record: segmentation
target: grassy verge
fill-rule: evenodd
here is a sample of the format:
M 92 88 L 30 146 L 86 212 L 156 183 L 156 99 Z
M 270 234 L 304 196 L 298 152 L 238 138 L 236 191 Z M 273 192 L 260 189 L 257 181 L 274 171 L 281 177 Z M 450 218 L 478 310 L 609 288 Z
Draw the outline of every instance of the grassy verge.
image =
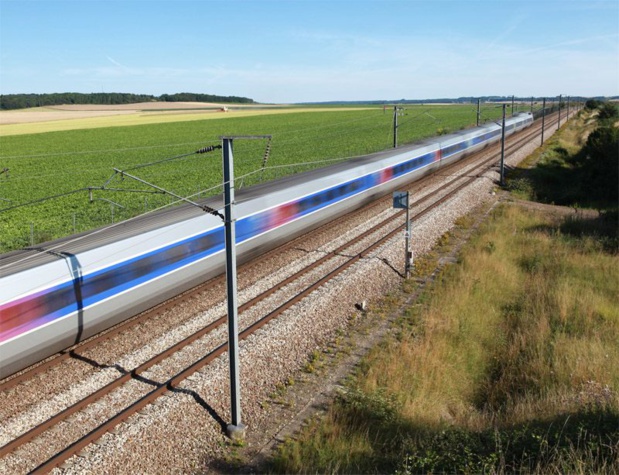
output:
M 501 208 L 462 254 L 459 264 L 449 267 L 420 305 L 405 311 L 397 335 L 370 353 L 344 395 L 335 402 L 325 419 L 311 425 L 297 440 L 284 443 L 272 466 L 274 471 L 307 473 L 326 472 L 362 473 L 407 472 L 582 472 L 619 470 L 619 371 L 615 363 L 619 358 L 619 305 L 616 298 L 619 279 L 617 254 L 608 253 L 593 237 L 576 237 L 562 232 L 564 223 L 552 217 L 507 206 Z
M 447 268 L 417 306 L 406 309 L 394 335 L 372 351 L 323 419 L 312 422 L 296 439 L 283 443 L 269 468 L 276 473 L 450 473 L 459 472 L 538 473 L 617 473 L 619 469 L 619 324 L 619 255 L 617 251 L 617 227 L 588 221 L 503 204 L 462 251 L 458 263 Z

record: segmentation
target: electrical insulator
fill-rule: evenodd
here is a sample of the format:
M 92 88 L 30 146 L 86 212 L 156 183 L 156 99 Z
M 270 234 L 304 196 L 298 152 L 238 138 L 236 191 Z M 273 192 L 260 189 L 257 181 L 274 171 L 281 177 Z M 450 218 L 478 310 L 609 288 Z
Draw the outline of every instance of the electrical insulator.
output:
M 216 149 L 220 149 L 221 147 L 221 145 L 210 145 L 212 146 L 207 146 L 200 149 L 195 152 L 197 154 L 205 153 L 210 152 Z

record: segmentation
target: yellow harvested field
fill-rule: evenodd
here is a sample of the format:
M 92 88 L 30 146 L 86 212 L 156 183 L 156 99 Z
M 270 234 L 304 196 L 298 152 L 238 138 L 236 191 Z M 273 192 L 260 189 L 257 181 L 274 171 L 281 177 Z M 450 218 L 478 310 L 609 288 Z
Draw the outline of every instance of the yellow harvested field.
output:
M 187 102 L 165 103 L 149 103 L 114 105 L 67 105 L 35 108 L 10 111 L 0 111 L 0 136 L 6 136 L 83 129 L 126 126 L 148 124 L 243 117 L 265 114 L 278 114 L 296 112 L 349 110 L 353 108 L 300 108 L 291 106 L 249 105 L 238 104 L 228 105 L 205 103 L 191 103 Z

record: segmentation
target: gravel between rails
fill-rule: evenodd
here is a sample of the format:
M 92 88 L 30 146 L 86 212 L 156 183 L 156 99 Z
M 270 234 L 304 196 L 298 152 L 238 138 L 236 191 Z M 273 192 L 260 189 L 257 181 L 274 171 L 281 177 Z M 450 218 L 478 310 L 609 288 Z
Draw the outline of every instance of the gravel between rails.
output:
M 227 455 L 227 439 L 222 431 L 229 417 L 228 360 L 226 355 L 182 383 L 180 387 L 146 408 L 73 458 L 54 473 L 149 473 L 202 471 L 213 460 Z M 398 235 L 376 252 L 356 264 L 240 344 L 241 372 L 242 418 L 249 431 L 258 430 L 269 417 L 269 411 L 262 404 L 279 384 L 292 376 L 308 361 L 308 355 L 332 341 L 338 331 L 345 331 L 356 311 L 354 305 L 364 300 L 377 299 L 400 283 L 403 264 L 403 239 Z M 414 223 L 412 244 L 415 255 L 420 255 L 430 250 L 438 238 L 454 225 L 455 220 L 483 202 L 490 199 L 499 174 L 490 172 L 459 193 L 457 197 Z M 128 354 L 114 363 L 130 369 L 158 350 L 188 331 L 223 314 L 225 301 L 217 304 L 184 325 L 156 338 L 145 347 Z M 0 460 L 0 471 L 7 473 L 22 473 L 35 467 L 24 448 Z M 114 398 L 110 396 L 59 429 L 79 432 L 87 417 L 93 420 L 105 419 L 106 409 Z M 78 384 L 73 384 L 59 397 L 74 398 L 88 386 L 101 384 L 117 370 L 109 368 L 96 371 Z M 338 244 L 335 233 L 323 233 L 317 246 L 306 246 L 295 251 L 304 260 L 313 260 L 314 256 L 334 249 Z M 259 273 L 263 278 L 254 286 L 246 288 L 241 294 L 241 302 L 277 281 L 274 268 L 269 266 Z M 187 364 L 183 357 L 194 358 L 206 349 L 202 342 L 183 352 L 166 365 Z M 56 398 L 31 407 L 28 417 L 40 419 L 58 403 Z M 537 147 L 532 144 L 506 159 L 507 166 L 516 164 Z M 38 450 L 53 449 L 54 433 L 48 435 L 36 443 Z M 3 421 L 2 438 L 20 430 L 10 419 Z M 141 393 L 145 385 L 136 383 L 123 388 L 122 392 Z M 366 228 L 394 210 L 385 210 L 378 216 L 364 220 Z M 297 268 L 280 262 L 279 273 L 291 275 Z M 163 377 L 160 367 L 143 375 L 156 381 Z M 260 309 L 253 309 L 241 320 L 240 329 L 253 312 Z M 286 293 L 297 291 L 297 284 L 292 284 Z M 326 271 L 321 267 L 314 274 L 319 276 Z M 294 266 L 300 267 L 302 263 L 296 261 Z

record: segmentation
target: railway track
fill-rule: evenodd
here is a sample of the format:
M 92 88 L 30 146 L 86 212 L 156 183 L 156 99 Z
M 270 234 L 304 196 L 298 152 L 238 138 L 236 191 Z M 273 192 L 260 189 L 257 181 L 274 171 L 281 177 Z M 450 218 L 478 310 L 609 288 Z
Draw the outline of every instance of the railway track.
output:
M 56 358 L 38 367 L 37 371 L 7 380 L 0 390 L 6 392 L 15 387 L 36 379 L 35 376 L 68 359 L 80 359 L 90 365 L 110 369 L 121 374 L 95 391 L 13 438 L 0 449 L 0 457 L 5 457 L 16 451 L 24 452 L 32 441 L 70 419 L 125 385 L 138 383 L 145 388 L 132 402 L 104 417 L 100 424 L 83 429 L 83 434 L 58 449 L 54 447 L 52 455 L 37 465 L 35 461 L 28 469 L 43 472 L 59 465 L 107 432 L 167 392 L 177 390 L 181 382 L 226 352 L 227 344 L 223 330 L 226 319 L 225 315 L 221 315 L 208 324 L 137 366 L 127 370 L 121 365 L 103 364 L 82 355 L 87 349 L 100 345 L 102 340 L 93 339 L 85 344 L 62 353 Z M 238 310 L 245 327 L 239 338 L 245 339 L 332 279 L 340 275 L 358 261 L 366 258 L 403 229 L 403 212 L 392 211 L 383 219 L 379 219 L 374 225 L 338 246 L 324 252 L 324 255 L 247 301 Z M 414 186 L 420 196 L 413 204 L 413 220 L 418 220 L 479 178 L 486 169 L 497 162 L 496 151 L 489 148 L 482 153 L 486 158 L 442 169 L 439 173 L 450 177 L 445 183 L 425 194 L 421 190 L 428 185 L 418 181 Z M 204 356 L 185 367 L 152 374 L 156 367 L 205 337 L 218 332 L 219 337 L 200 350 Z M 514 137 L 506 151 L 507 156 L 540 133 L 535 125 Z M 104 338 L 109 339 L 152 317 L 152 313 L 147 313 L 104 334 Z M 183 299 L 155 308 L 154 312 L 164 312 L 181 301 L 195 298 L 206 290 L 202 287 L 183 295 Z M 258 306 L 266 306 L 265 302 L 278 293 L 286 294 L 256 317 L 243 317 Z M 300 283 L 309 273 L 318 276 L 308 285 Z M 299 239 L 287 245 L 287 250 L 294 253 L 299 244 Z M 373 211 L 386 206 L 387 198 L 372 205 Z M 318 234 L 328 232 L 329 226 L 318 229 Z M 210 281 L 209 286 L 222 284 Z M 438 200 L 428 204 L 438 194 Z M 248 267 L 262 265 L 261 261 Z M 361 216 L 361 210 L 356 215 Z
M 220 276 L 184 293 L 137 316 L 130 318 L 99 334 L 90 338 L 84 342 L 75 345 L 47 359 L 0 382 L 0 393 L 8 390 L 46 371 L 69 359 L 80 359 L 80 355 L 90 349 L 101 345 L 106 341 L 121 333 L 129 330 L 176 306 L 181 302 L 200 296 L 206 289 L 225 284 L 225 276 Z M 261 266 L 263 262 L 272 258 L 274 254 L 279 253 L 295 245 L 295 240 L 267 253 L 253 261 L 249 266 L 255 268 Z M 440 174 L 451 173 L 456 174 L 463 165 L 462 161 L 450 165 L 436 172 Z M 384 201 L 377 201 L 373 204 L 368 207 L 379 207 L 384 205 Z M 325 224 L 313 232 L 320 233 L 322 229 L 330 228 L 330 224 Z M 429 179 L 427 177 L 417 182 L 421 185 Z M 252 272 L 245 265 L 240 271 Z M 362 213 L 358 210 L 351 213 L 352 215 Z
M 64 361 L 73 358 L 78 360 L 80 354 L 103 343 L 119 334 L 145 322 L 177 305 L 181 302 L 200 296 L 206 289 L 225 284 L 225 276 L 220 276 L 196 287 L 168 301 L 108 329 L 47 359 L 0 382 L 0 393 L 8 390 L 50 369 Z M 273 255 L 284 251 L 294 246 L 297 239 L 284 245 L 261 256 L 242 268 L 241 272 L 251 272 L 248 267 L 256 268 L 261 266 L 263 262 L 272 259 Z M 542 123 L 538 120 L 534 125 L 520 133 L 525 135 L 518 135 L 512 138 L 512 151 L 515 138 L 520 137 L 518 143 L 525 143 L 532 136 L 538 134 Z M 435 174 L 444 174 L 448 173 L 457 174 L 462 167 L 467 166 L 466 160 L 451 164 L 439 170 Z M 547 128 L 557 124 L 557 113 L 548 116 Z M 432 175 L 416 182 L 416 188 L 423 187 L 426 181 L 432 178 Z M 365 209 L 383 206 L 386 201 L 376 201 Z M 331 224 L 325 224 L 313 232 L 319 233 L 323 230 L 329 228 Z M 499 145 L 495 144 L 488 149 L 478 152 L 483 153 L 487 150 L 498 149 Z M 351 215 L 360 214 L 364 211 L 352 211 Z M 509 148 L 506 153 L 511 153 Z

